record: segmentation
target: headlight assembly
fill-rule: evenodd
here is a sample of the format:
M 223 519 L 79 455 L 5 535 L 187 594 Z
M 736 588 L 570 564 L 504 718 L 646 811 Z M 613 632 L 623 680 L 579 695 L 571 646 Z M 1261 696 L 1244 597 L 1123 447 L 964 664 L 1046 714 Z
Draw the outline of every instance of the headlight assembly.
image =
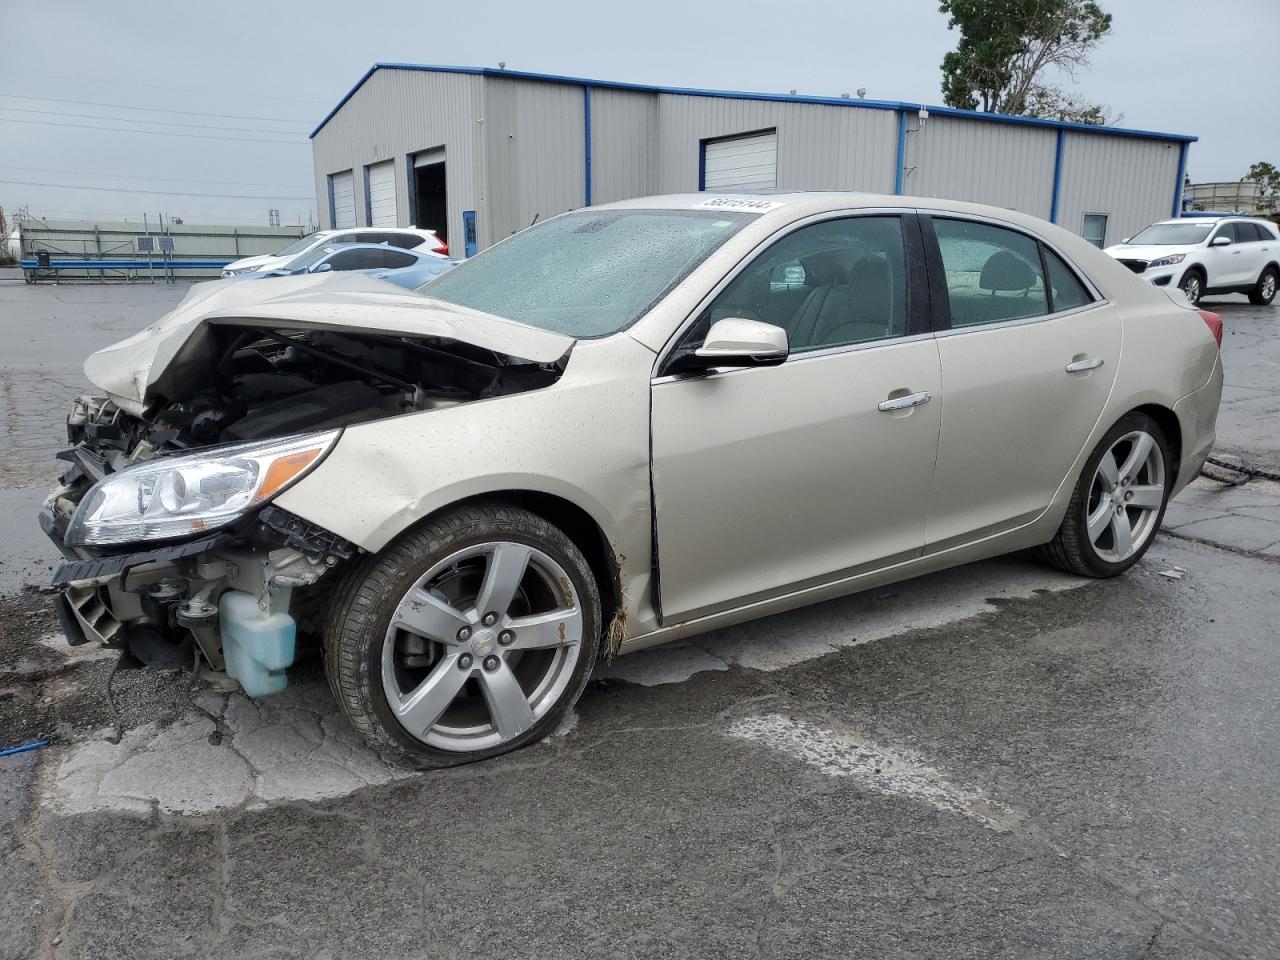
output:
M 1185 254 L 1177 254 L 1168 256 L 1151 261 L 1148 265 L 1148 269 L 1175 265 L 1182 262 L 1185 258 Z
M 72 546 L 107 546 L 180 537 L 221 527 L 261 505 L 306 475 L 332 446 L 341 431 L 333 431 L 291 438 L 237 444 L 196 453 L 159 458 L 132 466 L 108 476 L 94 485 L 79 504 L 68 528 L 64 542 Z

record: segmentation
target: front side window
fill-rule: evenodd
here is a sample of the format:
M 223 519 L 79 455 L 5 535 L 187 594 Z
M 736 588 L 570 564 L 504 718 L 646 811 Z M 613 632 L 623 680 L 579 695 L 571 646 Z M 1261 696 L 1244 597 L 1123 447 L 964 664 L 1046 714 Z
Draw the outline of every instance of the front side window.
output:
M 607 336 L 632 325 L 710 255 L 758 215 L 718 210 L 624 210 L 575 211 L 527 228 L 418 289 L 426 296 L 577 338 Z
M 360 249 L 341 250 L 328 259 L 328 264 L 336 271 L 345 271 L 369 268 L 367 255 L 368 251 L 360 247 Z
M 792 353 L 899 337 L 906 333 L 907 287 L 902 220 L 895 216 L 868 216 L 826 221 L 800 229 L 780 239 L 740 272 L 706 309 L 685 338 L 685 346 L 700 344 L 713 322 L 730 317 L 753 319 L 784 328 Z
M 1108 217 L 1104 214 L 1085 214 L 1083 219 L 1082 236 L 1088 242 L 1100 248 L 1104 247 L 1106 235 Z
M 1215 233 L 1213 239 L 1214 241 L 1220 237 L 1224 237 L 1234 243 L 1239 241 L 1235 228 L 1236 224 L 1228 222 L 1221 225 Z
M 1038 244 L 1031 238 L 1015 231 L 976 222 L 935 218 L 933 222 L 943 265 L 953 327 L 980 325 L 1047 315 L 1048 303 Z
M 284 265 L 281 269 L 292 271 L 307 269 L 336 251 L 340 247 L 331 243 L 323 243 L 311 250 L 296 257 Z

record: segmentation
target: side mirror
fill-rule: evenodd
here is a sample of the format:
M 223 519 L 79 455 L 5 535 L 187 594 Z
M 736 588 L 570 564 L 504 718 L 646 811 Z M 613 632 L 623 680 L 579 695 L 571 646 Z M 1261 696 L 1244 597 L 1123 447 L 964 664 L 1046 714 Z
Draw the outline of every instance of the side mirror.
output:
M 789 355 L 788 337 L 784 329 L 770 324 L 743 318 L 723 318 L 712 325 L 702 345 L 693 353 L 703 367 L 728 366 L 768 366 L 782 364 Z
M 329 262 L 322 262 L 311 269 L 311 273 L 319 273 L 331 271 L 333 270 L 333 265 Z
M 1232 243 L 1231 238 L 1224 235 L 1220 235 L 1213 238 L 1210 245 L 1214 247 L 1219 247 L 1229 245 Z

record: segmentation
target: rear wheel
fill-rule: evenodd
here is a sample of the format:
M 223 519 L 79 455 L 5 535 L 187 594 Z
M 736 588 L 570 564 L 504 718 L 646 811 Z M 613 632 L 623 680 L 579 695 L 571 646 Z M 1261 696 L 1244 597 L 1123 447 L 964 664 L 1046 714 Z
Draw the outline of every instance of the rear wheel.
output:
M 1280 274 L 1274 266 L 1268 266 L 1262 273 L 1253 291 L 1249 293 L 1250 302 L 1255 305 L 1269 305 L 1275 297 L 1280 280 Z
M 583 690 L 596 657 L 600 632 L 600 603 L 596 584 L 582 552 L 558 529 L 534 514 L 502 504 L 482 504 L 455 510 L 411 531 L 349 575 L 330 613 L 325 633 L 326 665 L 331 685 L 346 715 L 376 750 L 391 759 L 419 766 L 446 766 L 495 756 L 533 742 L 552 731 Z
M 1198 305 L 1204 293 L 1205 285 L 1204 275 L 1196 268 L 1187 271 L 1181 282 L 1180 287 L 1188 300 L 1193 306 Z
M 1125 416 L 1103 437 L 1081 473 L 1056 538 L 1043 548 L 1048 561 L 1068 572 L 1099 578 L 1117 576 L 1138 561 L 1153 541 L 1163 516 L 1171 483 L 1171 471 L 1167 441 L 1159 426 L 1147 415 L 1135 412 Z

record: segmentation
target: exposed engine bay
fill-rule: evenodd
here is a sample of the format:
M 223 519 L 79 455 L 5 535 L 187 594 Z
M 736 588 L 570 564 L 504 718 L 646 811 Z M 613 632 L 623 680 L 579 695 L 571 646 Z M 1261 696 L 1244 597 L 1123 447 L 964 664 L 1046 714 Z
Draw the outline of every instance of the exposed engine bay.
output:
M 208 448 L 331 432 L 367 422 L 545 387 L 559 379 L 568 358 L 536 363 L 449 338 L 337 329 L 300 329 L 281 324 L 203 323 L 147 388 L 140 412 L 131 412 L 128 399 L 80 397 L 66 421 L 71 447 L 58 455 L 68 466 L 46 504 L 40 523 L 69 560 L 55 573 L 54 584 L 65 589 L 56 605 L 70 642 L 94 641 L 123 648 L 147 664 L 173 667 L 192 663 L 196 653 L 214 669 L 226 669 L 253 696 L 283 688 L 285 668 L 294 661 L 296 634 L 317 634 L 329 592 L 312 585 L 360 553 L 352 543 L 266 502 L 230 522 L 161 543 L 86 544 L 68 536 L 68 529 L 90 490 L 132 466 L 141 469 Z
M 68 438 L 76 447 L 74 459 L 94 478 L 153 456 L 217 444 L 269 438 L 332 428 L 532 389 L 554 383 L 564 365 L 527 362 L 456 341 L 370 333 L 279 329 L 211 324 L 184 349 L 184 355 L 158 380 L 143 416 L 131 416 L 109 399 L 80 398 L 68 420 Z

